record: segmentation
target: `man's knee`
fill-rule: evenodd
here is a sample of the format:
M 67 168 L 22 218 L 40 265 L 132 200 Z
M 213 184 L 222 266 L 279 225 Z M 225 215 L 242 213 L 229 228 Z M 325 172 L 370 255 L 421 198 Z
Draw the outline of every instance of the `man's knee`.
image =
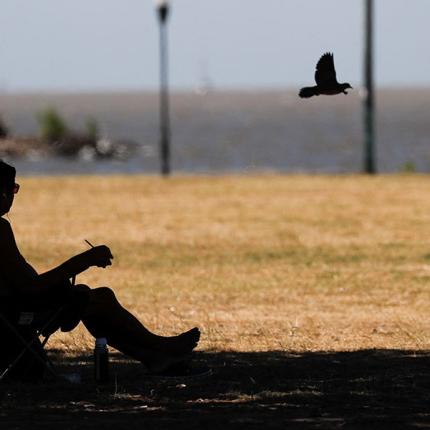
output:
M 73 286 L 74 289 L 82 291 L 86 290 L 90 290 L 90 287 L 88 285 L 82 284 L 75 284 L 77 285 Z
M 115 294 L 111 288 L 107 287 L 100 287 L 92 290 L 92 294 L 96 297 L 96 299 L 101 301 L 104 302 L 116 300 L 116 298 Z

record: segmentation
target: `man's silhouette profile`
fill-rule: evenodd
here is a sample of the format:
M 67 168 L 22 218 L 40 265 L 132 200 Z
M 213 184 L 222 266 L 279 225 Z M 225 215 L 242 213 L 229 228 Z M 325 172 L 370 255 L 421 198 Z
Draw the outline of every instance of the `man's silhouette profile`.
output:
M 173 366 L 183 362 L 196 346 L 200 337 L 199 328 L 194 328 L 177 336 L 166 337 L 153 334 L 135 317 L 120 305 L 113 291 L 109 287 L 91 288 L 85 285 L 72 285 L 67 280 L 92 267 L 104 267 L 111 265 L 113 257 L 109 248 L 104 245 L 97 246 L 74 256 L 58 266 L 46 272 L 39 274 L 22 256 L 17 246 L 11 225 L 3 216 L 8 213 L 20 188 L 15 181 L 16 169 L 0 160 L 0 298 L 3 304 L 8 303 L 18 308 L 29 306 L 35 311 L 39 311 L 42 317 L 45 311 L 58 309 L 63 307 L 67 308 L 65 320 L 60 323 L 63 331 L 71 331 L 81 320 L 93 337 L 105 337 L 111 346 L 145 364 L 151 372 L 156 373 L 167 371 Z

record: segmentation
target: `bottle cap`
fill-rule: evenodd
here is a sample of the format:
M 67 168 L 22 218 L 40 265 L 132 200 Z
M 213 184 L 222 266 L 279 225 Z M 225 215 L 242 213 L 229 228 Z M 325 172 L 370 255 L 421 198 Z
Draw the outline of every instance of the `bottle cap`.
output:
M 103 337 L 99 338 L 96 338 L 96 343 L 95 341 L 96 347 L 106 346 L 107 344 L 107 339 Z

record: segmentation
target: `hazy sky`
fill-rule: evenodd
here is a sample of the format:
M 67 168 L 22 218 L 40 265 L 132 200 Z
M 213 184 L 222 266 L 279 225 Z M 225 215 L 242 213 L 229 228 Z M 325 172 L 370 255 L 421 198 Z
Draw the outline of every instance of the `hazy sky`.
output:
M 293 87 L 312 82 L 315 63 L 320 55 L 326 51 L 334 51 L 339 79 L 349 81 L 354 85 L 361 81 L 363 0 L 171 0 L 172 12 L 169 20 L 171 83 L 175 88 L 193 88 L 208 77 L 215 87 Z M 155 89 L 158 85 L 158 30 L 153 0 L 1 0 L 0 29 L 0 89 L 11 91 L 28 90 Z M 430 85 L 430 70 L 429 29 L 430 0 L 376 0 L 376 58 L 377 82 L 382 85 Z

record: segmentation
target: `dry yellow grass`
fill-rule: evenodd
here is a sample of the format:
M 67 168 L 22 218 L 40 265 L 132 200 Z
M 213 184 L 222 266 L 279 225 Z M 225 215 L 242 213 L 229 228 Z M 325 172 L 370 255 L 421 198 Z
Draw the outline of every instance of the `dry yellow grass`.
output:
M 114 265 L 106 270 L 92 269 L 77 280 L 94 286 L 109 285 L 115 290 L 121 302 L 135 313 L 151 330 L 169 335 L 198 324 L 203 333 L 200 349 L 251 351 L 282 350 L 348 350 L 366 348 L 401 348 L 428 349 L 430 340 L 429 307 L 430 263 L 430 245 L 428 239 L 430 224 L 430 177 L 418 175 L 365 177 L 361 176 L 296 176 L 263 175 L 257 176 L 197 177 L 175 177 L 168 180 L 145 176 L 33 178 L 19 179 L 22 187 L 10 216 L 20 248 L 29 261 L 41 272 L 86 248 L 84 237 L 95 244 L 107 244 L 115 255 Z M 55 334 L 50 342 L 51 346 L 76 351 L 92 348 L 92 340 L 82 327 L 71 334 Z

